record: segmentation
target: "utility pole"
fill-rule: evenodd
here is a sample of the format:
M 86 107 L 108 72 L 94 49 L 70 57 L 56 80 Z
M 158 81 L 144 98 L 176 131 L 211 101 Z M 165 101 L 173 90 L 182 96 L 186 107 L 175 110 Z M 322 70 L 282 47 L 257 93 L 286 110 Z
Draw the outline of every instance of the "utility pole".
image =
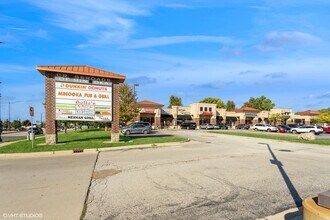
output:
M 1 86 L 2 82 L 0 82 L 0 121 L 2 117 L 2 116 L 1 112 L 2 114 L 1 110 L 1 106 L 2 108 L 1 103 L 2 96 L 1 91 Z
M 136 91 L 136 87 L 140 85 L 138 83 L 134 83 L 133 86 L 133 93 L 135 94 Z
M 9 111 L 8 124 L 8 130 L 10 130 L 10 104 L 12 103 L 8 102 L 9 107 Z
M 41 115 L 40 126 L 42 126 L 42 112 Z

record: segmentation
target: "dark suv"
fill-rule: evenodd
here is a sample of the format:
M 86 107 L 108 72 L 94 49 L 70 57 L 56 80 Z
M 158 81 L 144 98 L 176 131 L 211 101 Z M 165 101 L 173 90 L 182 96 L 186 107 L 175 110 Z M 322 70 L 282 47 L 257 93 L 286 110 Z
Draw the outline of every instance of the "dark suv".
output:
M 238 129 L 249 129 L 250 127 L 250 125 L 248 124 L 240 124 L 235 127 Z
M 191 129 L 195 130 L 197 126 L 198 125 L 194 122 L 183 122 L 181 125 L 181 129 Z

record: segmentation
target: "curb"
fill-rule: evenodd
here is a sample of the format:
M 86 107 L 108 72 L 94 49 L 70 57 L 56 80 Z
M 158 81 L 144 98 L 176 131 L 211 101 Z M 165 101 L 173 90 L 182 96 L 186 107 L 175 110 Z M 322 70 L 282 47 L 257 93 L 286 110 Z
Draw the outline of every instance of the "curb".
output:
M 192 140 L 188 139 L 185 141 L 178 142 L 162 143 L 147 144 L 141 145 L 120 146 L 116 147 L 96 148 L 84 149 L 83 152 L 79 153 L 73 153 L 73 150 L 55 151 L 38 152 L 32 153 L 20 153 L 4 154 L 0 154 L 0 159 L 9 158 L 23 158 L 40 157 L 45 156 L 43 157 L 52 156 L 59 156 L 72 155 L 91 154 L 101 152 L 115 151 L 128 150 L 141 149 L 154 148 L 165 147 L 174 146 L 178 144 L 183 144 L 191 141 Z

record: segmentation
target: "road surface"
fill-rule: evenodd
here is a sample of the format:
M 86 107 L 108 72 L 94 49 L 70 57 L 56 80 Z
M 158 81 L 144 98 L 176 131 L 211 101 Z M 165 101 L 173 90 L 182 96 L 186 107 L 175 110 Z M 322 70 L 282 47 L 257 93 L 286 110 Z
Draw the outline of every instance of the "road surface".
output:
M 60 219 L 67 220 L 65 219 L 75 220 L 80 218 L 87 193 L 96 158 L 96 153 L 92 154 L 88 154 L 60 156 L 50 156 L 23 158 L 0 159 L 0 219 L 46 219 L 55 220 Z M 35 218 L 14 218 L 15 214 L 25 214 L 31 215 Z
M 242 137 L 212 134 L 201 131 L 166 131 L 177 135 L 188 136 L 192 141 L 187 143 L 166 147 L 130 150 L 122 150 L 100 153 L 90 190 L 87 211 L 85 219 L 213 219 L 255 219 L 271 215 L 293 207 L 300 206 L 303 199 L 330 189 L 330 146 L 308 145 Z

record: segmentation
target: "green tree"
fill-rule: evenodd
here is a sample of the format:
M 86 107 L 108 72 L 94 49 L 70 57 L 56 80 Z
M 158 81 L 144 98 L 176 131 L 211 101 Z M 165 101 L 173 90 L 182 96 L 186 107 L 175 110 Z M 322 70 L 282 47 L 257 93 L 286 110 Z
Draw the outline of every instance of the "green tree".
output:
M 128 84 L 124 83 L 120 85 L 119 90 L 119 104 L 120 112 L 119 110 L 120 120 L 121 122 L 125 122 L 125 123 L 132 120 L 133 119 L 138 115 L 139 111 L 139 110 L 136 105 L 137 98 L 136 92 L 133 92 L 133 88 Z
M 3 124 L 3 128 L 6 129 L 11 129 L 9 127 L 9 123 L 8 119 L 4 121 Z
M 25 127 L 32 125 L 31 124 L 30 120 L 24 120 L 23 122 L 22 120 L 22 124 L 21 122 L 22 126 L 26 126 Z
M 246 101 L 243 105 L 243 107 L 251 107 L 256 109 L 269 111 L 270 109 L 274 108 L 275 104 L 268 98 L 264 97 L 266 96 L 262 96 L 257 98 L 251 97 L 247 103 Z
M 283 123 L 285 119 L 284 116 L 280 115 L 282 114 L 276 113 L 278 114 L 274 114 L 270 115 L 269 120 L 275 124 L 278 122 L 279 122 Z
M 330 111 L 323 111 L 322 113 L 315 118 L 314 117 L 313 122 L 318 123 L 330 123 Z
M 330 112 L 330 107 L 325 109 L 320 109 L 319 112 Z
M 223 101 L 219 98 L 211 97 L 207 97 L 200 101 L 200 103 L 207 103 L 214 104 L 218 105 L 215 107 L 220 108 L 225 108 L 225 105 Z
M 11 127 L 15 128 L 16 129 L 20 127 L 21 127 L 21 122 L 18 120 L 13 120 L 15 121 L 11 122 Z
M 235 103 L 233 102 L 235 101 L 229 100 L 228 100 L 226 104 L 226 110 L 229 111 L 233 111 L 236 107 Z
M 176 96 L 172 95 L 170 97 L 169 106 L 167 107 L 171 108 L 173 106 L 182 106 L 182 102 L 181 97 Z

